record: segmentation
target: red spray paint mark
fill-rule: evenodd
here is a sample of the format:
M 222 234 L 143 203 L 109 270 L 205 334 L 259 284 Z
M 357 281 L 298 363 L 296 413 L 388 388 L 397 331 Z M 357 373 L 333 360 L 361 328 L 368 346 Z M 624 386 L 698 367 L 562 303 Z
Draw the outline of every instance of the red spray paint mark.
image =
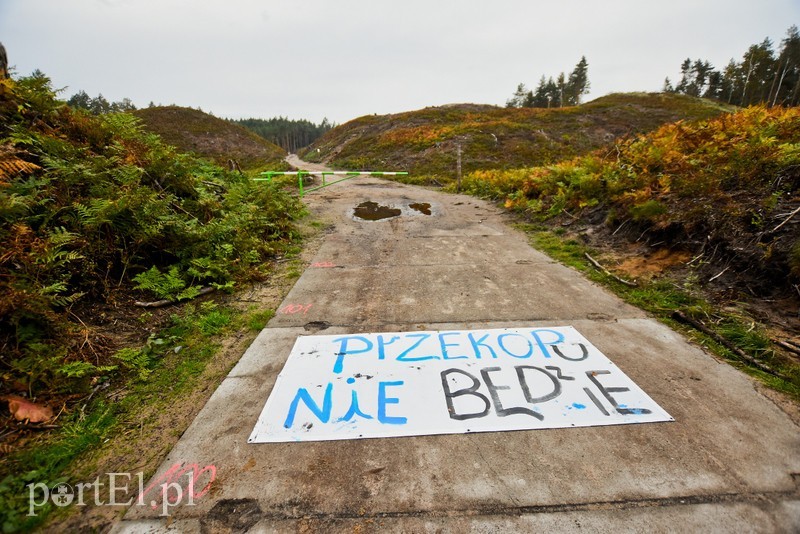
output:
M 291 315 L 301 313 L 305 316 L 313 304 L 287 304 L 277 311 L 282 314 L 287 314 Z
M 164 509 L 166 504 L 174 506 L 185 500 L 186 504 L 193 505 L 195 500 L 207 494 L 216 478 L 216 467 L 212 464 L 202 468 L 196 463 L 183 465 L 183 462 L 177 462 L 159 477 L 151 482 L 149 486 L 141 491 L 137 499 L 138 505 L 145 505 L 145 498 L 155 490 L 157 494 L 156 498 L 150 501 L 150 505 L 154 510 L 161 502 Z M 198 483 L 206 472 L 208 481 L 201 488 Z M 170 496 L 170 489 L 181 488 Z

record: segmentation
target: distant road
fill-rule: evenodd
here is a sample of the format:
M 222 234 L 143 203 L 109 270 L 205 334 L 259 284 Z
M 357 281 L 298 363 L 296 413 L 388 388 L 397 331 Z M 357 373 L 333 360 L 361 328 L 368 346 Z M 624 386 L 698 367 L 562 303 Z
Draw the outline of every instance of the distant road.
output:
M 314 171 L 330 171 L 333 170 L 321 164 L 312 163 L 306 162 L 302 160 L 295 154 L 289 154 L 284 160 L 291 165 L 299 170 Z

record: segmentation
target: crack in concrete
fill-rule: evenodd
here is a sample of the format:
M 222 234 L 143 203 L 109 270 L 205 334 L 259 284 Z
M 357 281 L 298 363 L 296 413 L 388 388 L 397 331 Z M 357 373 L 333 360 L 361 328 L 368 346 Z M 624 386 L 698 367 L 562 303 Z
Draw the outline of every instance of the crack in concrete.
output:
M 788 491 L 741 493 L 726 493 L 702 495 L 691 495 L 663 498 L 647 498 L 541 505 L 491 505 L 468 508 L 437 510 L 412 510 L 377 512 L 352 511 L 332 512 L 300 511 L 289 513 L 284 510 L 266 510 L 260 513 L 259 521 L 312 520 L 334 521 L 339 520 L 349 520 L 423 518 L 423 519 L 471 517 L 512 516 L 575 512 L 618 511 L 637 509 L 679 507 L 712 504 L 775 504 L 800 499 L 800 491 L 796 488 Z M 190 515 L 176 519 L 177 521 L 194 519 L 206 517 L 202 514 L 198 516 Z M 123 519 L 122 524 L 129 522 Z
M 329 323 L 326 329 L 339 328 L 355 329 L 364 332 L 368 331 L 373 332 L 380 332 L 387 328 L 409 327 L 445 325 L 453 325 L 457 322 L 463 325 L 463 321 L 425 321 L 421 322 L 402 322 L 380 323 Z M 614 317 L 599 319 L 586 316 L 582 316 L 556 320 L 558 321 L 549 320 L 545 317 L 527 317 L 498 320 L 490 319 L 470 321 L 477 328 L 481 328 L 487 325 L 499 323 L 506 324 L 540 322 L 547 321 L 551 323 L 567 324 L 573 321 L 590 321 L 602 323 L 609 322 L 617 322 L 620 318 Z M 270 329 L 303 329 L 306 323 L 300 324 L 294 325 L 280 324 L 272 326 L 268 324 L 265 328 Z M 629 318 L 621 318 L 622 320 L 631 319 Z M 495 328 L 502 328 L 502 326 L 498 326 Z
M 582 511 L 612 511 L 633 509 L 711 504 L 770 503 L 800 499 L 800 492 L 795 489 L 783 492 L 729 493 L 661 498 L 652 498 L 590 502 L 582 503 L 544 505 L 496 506 L 477 507 L 472 509 L 436 510 L 419 510 L 388 512 L 378 512 L 370 514 L 352 513 L 306 513 L 288 517 L 266 511 L 263 519 L 298 519 L 302 518 L 321 519 L 393 518 L 414 517 L 441 517 L 542 514 Z
M 508 486 L 502 479 L 499 474 L 494 468 L 491 463 L 487 461 L 480 446 L 479 442 L 474 439 L 474 434 L 469 434 L 468 432 L 469 440 L 475 444 L 475 449 L 484 465 L 487 467 L 494 477 L 494 479 L 500 480 L 504 489 L 505 489 L 506 497 L 512 501 L 515 505 L 520 506 L 518 499 L 514 495 L 513 491 Z M 492 485 L 496 488 L 498 486 Z

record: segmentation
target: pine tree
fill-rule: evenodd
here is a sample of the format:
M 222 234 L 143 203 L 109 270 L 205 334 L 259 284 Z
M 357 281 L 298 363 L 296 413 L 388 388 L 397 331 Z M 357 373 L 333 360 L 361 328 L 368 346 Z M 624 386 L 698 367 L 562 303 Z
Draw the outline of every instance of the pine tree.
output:
M 724 94 L 723 77 L 722 73 L 716 70 L 712 70 L 708 75 L 708 83 L 705 90 L 702 95 L 704 98 L 708 98 L 721 100 Z
M 559 107 L 564 107 L 565 103 L 566 78 L 563 72 L 558 75 L 556 83 L 558 97 Z
M 590 84 L 588 78 L 588 63 L 584 55 L 569 76 L 567 85 L 570 105 L 577 105 L 581 103 L 581 96 L 589 93 Z
M 693 62 L 691 69 L 690 82 L 687 88 L 687 94 L 698 97 L 705 93 L 707 87 L 707 83 L 710 73 L 713 72 L 713 68 L 709 62 L 698 59 Z
M 511 99 L 506 102 L 506 107 L 511 108 L 517 108 L 526 107 L 524 106 L 528 93 L 528 91 L 524 83 L 520 83 Z
M 751 45 L 745 54 L 741 65 L 744 73 L 744 77 L 740 105 L 746 106 L 766 102 L 768 95 L 769 85 L 772 79 L 775 61 L 771 42 L 768 38 L 758 45 Z
M 86 110 L 90 110 L 91 101 L 91 97 L 84 91 L 82 90 L 77 93 L 67 100 L 67 104 L 73 107 Z
M 545 108 L 549 106 L 553 96 L 548 94 L 548 83 L 544 75 L 540 79 L 540 80 L 532 99 L 531 107 Z
M 111 109 L 110 103 L 108 101 L 102 94 L 98 94 L 96 98 L 92 99 L 90 105 L 89 110 L 94 114 L 100 114 L 109 112 Z
M 723 92 L 722 97 L 728 104 L 734 104 L 734 95 L 742 84 L 740 77 L 740 69 L 734 59 L 731 59 L 723 72 L 723 76 L 722 83 L 723 87 L 722 92 Z
M 690 57 L 684 60 L 681 66 L 681 79 L 676 88 L 676 92 L 686 94 L 687 88 L 691 81 L 691 67 L 692 63 Z
M 5 47 L 0 42 L 0 80 L 8 78 L 8 64 L 7 53 Z
M 562 71 L 555 81 L 552 77 L 546 78 L 543 74 L 535 90 L 527 90 L 524 84 L 519 84 L 513 96 L 506 103 L 506 107 L 533 107 L 546 108 L 558 105 L 559 107 L 577 105 L 581 102 L 581 97 L 589 92 L 590 86 L 588 75 L 588 63 L 584 55 L 568 78 Z

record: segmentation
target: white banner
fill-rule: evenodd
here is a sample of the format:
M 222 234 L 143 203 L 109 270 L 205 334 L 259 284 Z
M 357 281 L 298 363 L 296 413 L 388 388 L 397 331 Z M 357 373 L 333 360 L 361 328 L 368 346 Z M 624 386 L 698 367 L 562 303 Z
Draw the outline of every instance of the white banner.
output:
M 607 358 L 572 327 L 547 327 L 460 331 L 377 333 L 298 337 L 248 441 L 254 443 L 329 440 L 573 427 L 670 421 L 674 420 Z

